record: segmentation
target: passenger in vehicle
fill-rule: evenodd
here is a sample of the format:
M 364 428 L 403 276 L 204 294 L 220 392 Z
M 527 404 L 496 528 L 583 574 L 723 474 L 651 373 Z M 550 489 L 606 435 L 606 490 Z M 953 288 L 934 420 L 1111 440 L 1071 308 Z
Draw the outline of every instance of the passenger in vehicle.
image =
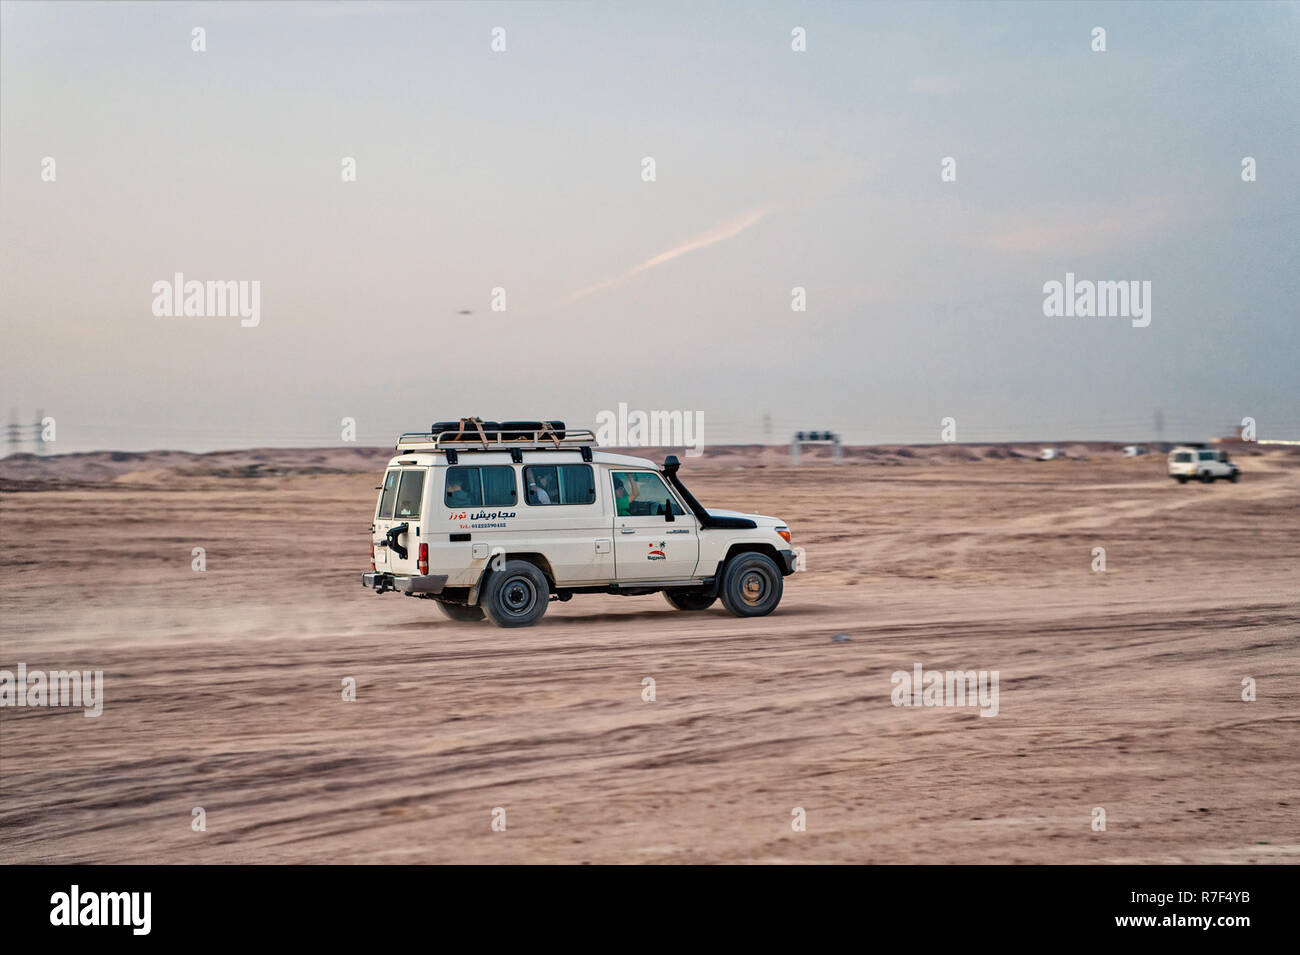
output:
M 536 491 L 539 504 L 548 504 L 558 502 L 557 490 L 554 485 L 555 481 L 553 470 L 542 470 L 537 477 L 537 486 Z
M 455 506 L 469 506 L 473 504 L 473 499 L 469 492 L 464 489 L 458 478 L 449 478 L 447 483 L 446 492 L 446 500 L 448 505 Z
M 620 478 L 614 477 L 614 490 L 616 506 L 616 512 L 618 516 L 630 516 L 630 499 L 626 488 L 623 482 Z

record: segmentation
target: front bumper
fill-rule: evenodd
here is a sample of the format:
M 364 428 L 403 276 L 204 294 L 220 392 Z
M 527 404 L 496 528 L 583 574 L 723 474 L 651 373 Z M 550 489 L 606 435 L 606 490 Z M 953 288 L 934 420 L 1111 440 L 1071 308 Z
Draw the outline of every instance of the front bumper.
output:
M 448 579 L 448 575 L 395 576 L 389 573 L 379 572 L 362 573 L 362 585 L 382 594 L 387 591 L 395 591 L 410 595 L 440 594 L 444 588 Z
M 782 550 L 778 552 L 781 558 L 783 565 L 783 575 L 788 576 L 796 572 L 797 555 L 791 550 Z

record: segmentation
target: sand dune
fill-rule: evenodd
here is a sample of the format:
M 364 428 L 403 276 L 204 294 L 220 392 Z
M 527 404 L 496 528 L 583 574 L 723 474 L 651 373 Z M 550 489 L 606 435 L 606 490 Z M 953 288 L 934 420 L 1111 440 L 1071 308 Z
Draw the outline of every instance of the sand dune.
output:
M 105 451 L 44 455 L 22 453 L 0 458 L 0 488 L 22 489 L 25 482 L 91 484 L 115 479 L 139 484 L 174 474 L 189 477 L 246 478 L 292 475 L 374 473 L 395 453 L 388 447 L 327 447 L 323 448 L 265 448 L 201 453 L 177 451 Z M 888 465 L 953 464 L 1007 460 L 1035 460 L 1043 447 L 1056 447 L 1064 460 L 1122 459 L 1122 446 L 1112 442 L 1033 443 L 845 446 L 842 451 L 843 462 Z M 736 464 L 780 467 L 790 464 L 789 450 L 786 446 L 722 445 L 709 447 L 701 458 L 687 458 L 683 448 L 611 448 L 607 450 L 661 461 L 666 454 L 676 454 L 690 467 Z M 831 462 L 831 448 L 825 445 L 805 445 L 801 453 L 803 463 Z M 1234 451 L 1234 455 L 1255 458 L 1290 460 L 1285 450 L 1262 450 L 1257 446 L 1249 450 Z M 1146 463 L 1158 462 L 1158 453 L 1143 458 Z

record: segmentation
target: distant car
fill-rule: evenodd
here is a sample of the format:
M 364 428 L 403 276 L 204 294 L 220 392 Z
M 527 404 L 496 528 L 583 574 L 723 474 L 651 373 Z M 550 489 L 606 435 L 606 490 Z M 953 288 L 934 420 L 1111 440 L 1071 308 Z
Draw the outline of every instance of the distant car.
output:
M 1237 465 L 1229 459 L 1227 452 L 1211 449 L 1188 447 L 1176 447 L 1170 453 L 1168 459 L 1168 474 L 1180 483 L 1185 483 L 1194 477 L 1203 483 L 1211 483 L 1218 478 L 1225 478 L 1234 483 L 1239 480 L 1240 471 Z
M 1040 451 L 1037 459 L 1043 461 L 1054 460 L 1060 456 L 1060 452 L 1054 448 L 1045 448 Z
M 1134 457 L 1144 455 L 1148 453 L 1147 449 L 1143 446 L 1131 445 L 1123 447 L 1123 455 L 1130 457 Z

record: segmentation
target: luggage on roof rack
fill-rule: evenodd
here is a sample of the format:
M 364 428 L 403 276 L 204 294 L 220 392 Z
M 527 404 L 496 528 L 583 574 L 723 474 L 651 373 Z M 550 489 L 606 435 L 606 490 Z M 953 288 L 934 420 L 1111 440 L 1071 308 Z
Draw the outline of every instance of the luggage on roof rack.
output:
M 509 421 L 505 422 L 485 421 L 479 418 L 463 418 L 456 421 L 435 422 L 428 433 L 406 433 L 400 436 L 397 446 L 398 450 L 471 450 L 475 449 L 490 450 L 510 448 L 560 449 L 589 446 L 595 443 L 595 434 L 589 430 L 568 429 L 564 421 Z
M 475 418 L 465 418 L 458 421 L 434 422 L 430 432 L 433 436 L 450 433 L 454 433 L 457 439 L 470 440 L 479 440 L 483 434 L 499 434 L 501 439 L 506 441 L 527 439 L 540 432 L 552 433 L 563 440 L 566 424 L 562 421 L 509 421 L 505 422 L 487 421 Z
M 565 437 L 565 423 L 561 421 L 508 421 L 500 424 L 503 440 L 515 440 L 531 437 L 532 434 L 546 430 L 562 439 Z

